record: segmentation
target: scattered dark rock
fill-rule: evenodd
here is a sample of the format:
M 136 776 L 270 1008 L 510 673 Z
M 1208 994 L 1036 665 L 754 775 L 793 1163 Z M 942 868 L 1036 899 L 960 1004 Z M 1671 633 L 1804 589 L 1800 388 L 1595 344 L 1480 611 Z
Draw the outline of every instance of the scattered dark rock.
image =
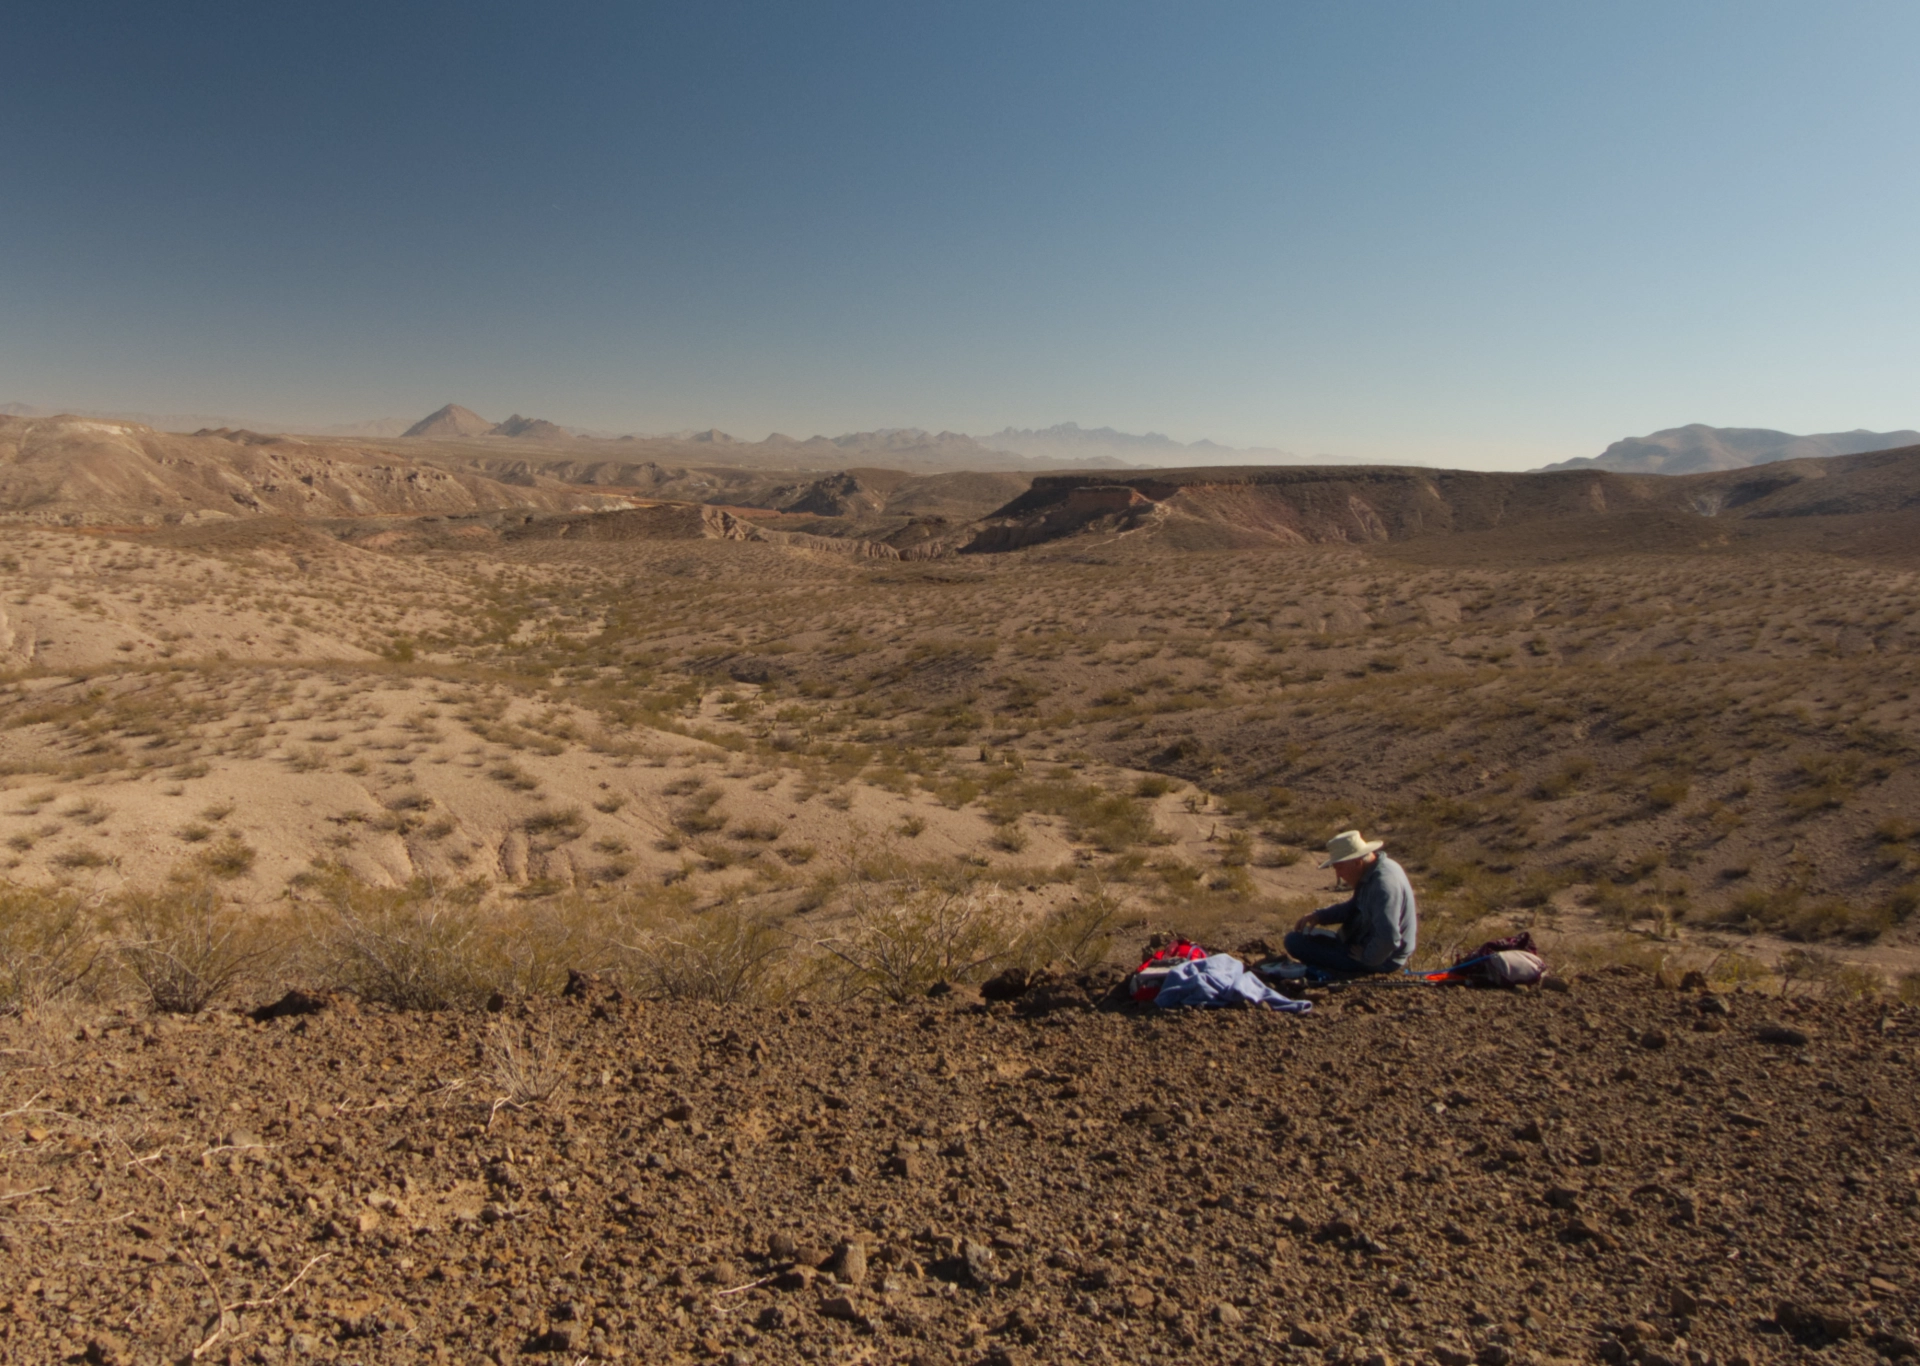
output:
M 276 1019 L 317 1014 L 334 1006 L 338 999 L 335 993 L 328 991 L 312 991 L 296 988 L 288 991 L 274 1002 L 259 1007 L 249 1013 L 254 1020 L 262 1023 Z
M 868 1275 L 868 1259 L 865 1245 L 857 1241 L 849 1241 L 842 1244 L 834 1258 L 831 1269 L 836 1278 L 844 1283 L 857 1286 L 865 1283 Z
M 1793 1047 L 1803 1047 L 1809 1042 L 1809 1035 L 1804 1031 L 1794 1027 L 1775 1024 L 1761 1026 L 1756 1031 L 1756 1038 L 1763 1043 Z
M 866 1317 L 854 1300 L 850 1296 L 839 1295 L 829 1297 L 821 1301 L 820 1311 L 825 1317 L 853 1323 L 864 1323 Z
M 1844 1341 L 1854 1336 L 1856 1324 L 1846 1314 L 1793 1300 L 1783 1300 L 1776 1309 L 1775 1321 L 1783 1331 L 1801 1341 Z
M 1016 1001 L 1026 994 L 1033 978 L 1026 968 L 1010 967 L 981 984 L 980 995 L 988 1001 Z

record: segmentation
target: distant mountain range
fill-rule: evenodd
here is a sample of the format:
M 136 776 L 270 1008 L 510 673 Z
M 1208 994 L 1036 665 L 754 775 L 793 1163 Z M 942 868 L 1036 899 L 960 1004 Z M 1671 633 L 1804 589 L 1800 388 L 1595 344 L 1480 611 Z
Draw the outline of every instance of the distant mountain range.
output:
M 1596 469 L 1622 473 L 1650 473 L 1677 475 L 1731 470 L 1788 460 L 1857 454 L 1920 444 L 1920 431 L 1904 430 L 1878 433 L 1860 429 L 1848 432 L 1800 436 L 1768 429 L 1716 428 L 1699 423 L 1616 441 L 1598 456 L 1576 458 L 1543 467 L 1545 471 Z
M 1342 465 L 1378 463 L 1325 455 L 1304 458 L 1276 448 L 1236 448 L 1204 439 L 1188 443 L 1154 432 L 1139 434 L 1066 422 L 1042 429 L 1005 428 L 983 436 L 900 427 L 800 439 L 776 432 L 759 442 L 737 438 L 715 428 L 650 435 L 617 435 L 514 414 L 497 424 L 458 404 L 448 404 L 416 422 L 393 417 L 327 426 L 291 426 L 216 414 L 175 414 L 48 408 L 0 403 L 0 417 L 43 418 L 60 415 L 139 423 L 166 432 L 236 429 L 258 432 L 286 431 L 339 439 L 384 440 L 399 437 L 460 441 L 486 438 L 568 445 L 619 443 L 619 461 L 661 458 L 767 467 L 838 468 L 850 465 L 882 465 L 921 470 L 1119 470 L 1251 465 Z M 1920 430 L 1854 431 L 1803 436 L 1775 430 L 1692 424 L 1616 441 L 1598 456 L 1575 458 L 1541 467 L 1542 472 L 1591 469 L 1620 473 L 1678 475 L 1733 470 L 1790 460 L 1831 457 L 1920 445 Z
M 1160 433 L 1132 434 L 1106 427 L 1086 429 L 1071 421 L 1042 429 L 1004 428 L 996 433 L 973 437 L 980 445 L 1036 458 L 1091 466 L 1103 461 L 1140 468 L 1198 467 L 1247 464 L 1347 464 L 1360 462 L 1335 456 L 1316 455 L 1309 460 L 1277 448 L 1235 448 L 1204 439 L 1186 444 Z
M 402 437 L 461 438 L 492 436 L 529 440 L 570 440 L 573 433 L 550 421 L 523 417 L 516 413 L 501 423 L 491 423 L 472 411 L 456 404 L 448 404 L 403 430 Z

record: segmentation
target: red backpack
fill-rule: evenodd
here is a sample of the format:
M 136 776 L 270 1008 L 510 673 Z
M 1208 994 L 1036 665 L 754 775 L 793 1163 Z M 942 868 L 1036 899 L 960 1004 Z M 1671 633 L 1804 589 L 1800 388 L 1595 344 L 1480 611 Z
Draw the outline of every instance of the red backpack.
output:
M 1131 980 L 1131 996 L 1136 1003 L 1149 1004 L 1156 998 L 1165 975 L 1179 962 L 1205 959 L 1209 954 L 1198 945 L 1184 938 L 1180 938 L 1151 954 L 1137 969 Z

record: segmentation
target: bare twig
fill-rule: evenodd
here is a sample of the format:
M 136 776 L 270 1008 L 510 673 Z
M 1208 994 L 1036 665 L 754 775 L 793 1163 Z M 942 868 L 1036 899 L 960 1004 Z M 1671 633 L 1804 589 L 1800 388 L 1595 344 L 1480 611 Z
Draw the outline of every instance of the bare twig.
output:
M 745 1284 L 717 1292 L 716 1298 L 738 1294 L 769 1283 L 778 1278 L 774 1275 L 769 1275 Z
M 50 1191 L 55 1188 L 49 1185 L 14 1192 L 0 1193 L 0 1201 L 6 1201 L 24 1198 L 32 1195 Z
M 205 1267 L 191 1252 L 183 1250 L 179 1254 L 199 1271 L 218 1307 L 214 1331 L 190 1354 L 190 1360 L 197 1361 L 223 1340 L 239 1338 L 242 1331 L 237 1310 L 269 1307 L 294 1289 L 318 1263 L 332 1257 L 331 1253 L 320 1254 L 310 1259 L 294 1277 L 271 1296 L 228 1303 Z

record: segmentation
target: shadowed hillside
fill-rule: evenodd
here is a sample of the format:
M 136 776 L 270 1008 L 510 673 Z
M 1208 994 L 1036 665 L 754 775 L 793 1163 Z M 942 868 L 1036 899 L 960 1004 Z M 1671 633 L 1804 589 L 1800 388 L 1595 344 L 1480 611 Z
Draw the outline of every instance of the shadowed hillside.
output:
M 970 553 L 1004 551 L 1082 533 L 1148 532 L 1195 550 L 1282 544 L 1378 543 L 1605 520 L 1670 542 L 1726 533 L 1708 522 L 1744 522 L 1774 518 L 1901 513 L 1920 503 L 1920 446 L 1897 450 L 1674 478 L 1590 470 L 1516 474 L 1381 467 L 1235 468 L 1037 476 L 1028 491 L 995 512 L 963 548 Z

